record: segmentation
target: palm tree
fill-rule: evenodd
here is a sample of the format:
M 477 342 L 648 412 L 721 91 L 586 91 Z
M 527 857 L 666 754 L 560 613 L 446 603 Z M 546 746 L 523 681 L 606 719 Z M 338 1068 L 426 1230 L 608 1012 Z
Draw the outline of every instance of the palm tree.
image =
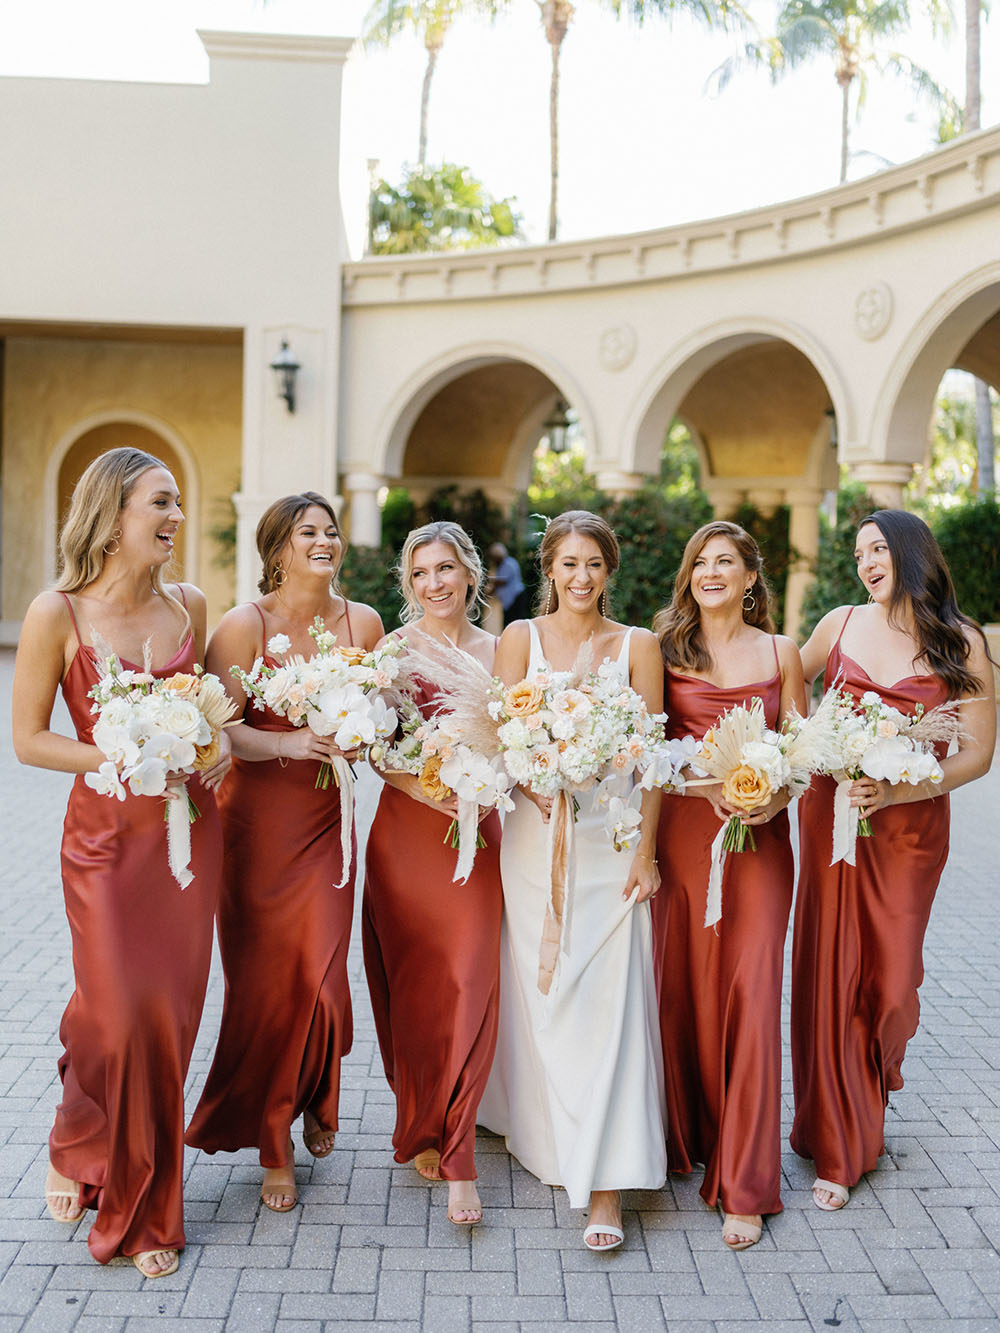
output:
M 417 165 L 422 166 L 427 161 L 427 127 L 430 92 L 437 61 L 450 27 L 459 13 L 472 11 L 494 17 L 507 0 L 374 0 L 363 21 L 362 40 L 366 46 L 386 45 L 403 32 L 415 32 L 423 41 L 426 53 L 426 63 L 421 95 Z
M 548 240 L 555 240 L 558 228 L 558 188 L 559 166 L 558 113 L 560 63 L 561 49 L 575 12 L 571 0 L 535 0 L 546 37 L 551 49 L 551 65 L 549 107 L 550 131 L 550 197 L 548 227 Z M 741 23 L 747 22 L 747 15 L 739 0 L 605 0 L 605 6 L 611 9 L 617 19 L 626 13 L 640 25 L 652 12 L 667 17 L 678 11 L 690 13 L 710 27 L 717 24 L 724 28 L 734 19 Z
M 825 56 L 833 60 L 835 79 L 841 90 L 841 129 L 840 182 L 846 181 L 849 156 L 850 100 L 856 84 L 858 112 L 863 106 L 867 96 L 869 71 L 899 74 L 908 80 L 915 92 L 929 98 L 940 107 L 954 107 L 954 98 L 933 79 L 929 72 L 898 50 L 884 49 L 885 42 L 909 27 L 909 0 L 787 0 L 778 14 L 774 35 L 748 43 L 743 50 L 716 70 L 713 78 L 720 92 L 743 65 L 767 69 L 773 82 L 814 56 Z M 943 0 L 932 0 L 931 13 L 937 27 L 944 27 L 948 19 Z

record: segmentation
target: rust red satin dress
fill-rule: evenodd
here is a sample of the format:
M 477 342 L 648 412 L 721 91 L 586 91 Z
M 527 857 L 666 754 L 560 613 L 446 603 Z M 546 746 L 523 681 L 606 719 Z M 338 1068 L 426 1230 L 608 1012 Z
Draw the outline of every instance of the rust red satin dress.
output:
M 850 1187 L 875 1166 L 884 1149 L 884 1116 L 889 1093 L 902 1087 L 901 1063 L 919 1020 L 918 988 L 923 980 L 922 945 L 936 889 L 948 855 L 950 813 L 948 796 L 880 809 L 870 818 L 874 837 L 857 839 L 855 868 L 841 862 L 831 868 L 834 781 L 817 777 L 800 803 L 800 868 L 793 941 L 791 1038 L 795 1112 L 790 1142 L 797 1154 L 814 1159 L 818 1177 Z M 907 677 L 889 686 L 876 685 L 859 665 L 841 651 L 839 638 L 826 663 L 825 678 L 828 685 L 842 675 L 842 686 L 858 697 L 872 689 L 900 712 L 911 713 L 919 702 L 927 709 L 947 700 L 945 682 L 933 675 Z
M 654 954 L 666 1083 L 668 1169 L 689 1173 L 698 1162 L 705 1166 L 701 1195 L 711 1207 L 721 1201 L 725 1212 L 747 1215 L 780 1213 L 780 1009 L 783 951 L 792 898 L 793 864 L 786 811 L 754 830 L 758 850 L 728 854 L 723 875 L 722 916 L 716 931 L 703 925 L 712 846 L 721 824 L 707 800 L 668 794 L 662 803 L 657 843 L 662 888 L 652 902 Z M 760 696 L 769 727 L 779 725 L 781 671 L 766 682 L 722 689 L 667 670 L 665 685 L 668 736 L 703 735 L 726 709 Z
M 208 977 L 221 854 L 221 837 L 214 795 L 192 777 L 192 793 L 202 815 L 191 827 L 191 884 L 183 892 L 169 870 L 162 801 L 128 794 L 123 803 L 97 794 L 78 776 L 72 788 L 65 821 L 61 856 L 65 903 L 72 939 L 75 988 L 60 1025 L 62 1098 L 50 1136 L 50 1160 L 58 1172 L 81 1183 L 81 1202 L 97 1214 L 87 1242 L 95 1259 L 106 1264 L 113 1256 L 184 1247 L 182 1184 L 183 1168 L 184 1081 L 200 1020 Z M 61 685 L 79 740 L 92 744 L 93 716 L 88 692 L 98 679 L 95 650 L 81 642 Z M 191 636 L 157 676 L 191 671 L 196 661 Z
M 487 845 L 477 851 L 473 869 L 466 884 L 452 882 L 458 852 L 443 841 L 451 819 L 385 784 L 368 841 L 362 923 L 365 965 L 384 1070 L 396 1098 L 397 1114 L 393 1142 L 396 1162 L 407 1162 L 427 1148 L 440 1152 L 442 1177 L 451 1180 L 476 1179 L 474 1156 L 476 1115 L 493 1060 L 497 1036 L 502 895 L 499 867 L 500 821 L 494 811 L 479 825 Z M 418 700 L 425 714 L 433 710 L 433 698 L 426 690 Z
M 186 1135 L 186 1143 L 210 1153 L 257 1147 L 263 1167 L 277 1167 L 286 1163 L 290 1125 L 307 1109 L 323 1129 L 337 1131 L 341 1057 L 350 1051 L 354 1029 L 346 962 L 353 915 L 353 876 L 339 889 L 342 867 L 339 793 L 335 786 L 317 790 L 318 760 L 250 761 L 234 758 L 232 771 L 219 795 L 226 854 L 218 912 L 218 930 L 225 981 L 225 999 L 220 1033 L 211 1069 Z M 292 724 L 269 710 L 258 711 L 248 701 L 242 721 L 262 730 L 295 730 Z

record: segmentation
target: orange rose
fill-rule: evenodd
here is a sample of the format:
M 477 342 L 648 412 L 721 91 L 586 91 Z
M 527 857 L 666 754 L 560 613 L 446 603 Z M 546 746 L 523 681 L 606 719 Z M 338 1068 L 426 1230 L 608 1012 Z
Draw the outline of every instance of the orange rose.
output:
M 439 773 L 443 758 L 437 754 L 433 754 L 428 757 L 418 778 L 421 789 L 429 798 L 437 802 L 444 801 L 451 793 L 451 788 L 440 780 Z
M 740 765 L 728 774 L 723 784 L 721 796 L 725 802 L 750 814 L 767 805 L 771 798 L 772 790 L 768 777 L 746 765 Z
M 523 679 L 521 682 L 509 688 L 504 695 L 504 705 L 508 715 L 512 717 L 523 716 L 537 713 L 542 705 L 544 697 L 541 689 L 534 683 Z
M 337 649 L 337 653 L 350 665 L 357 665 L 362 662 L 367 653 L 366 649 L 362 647 L 351 645 L 346 645 Z

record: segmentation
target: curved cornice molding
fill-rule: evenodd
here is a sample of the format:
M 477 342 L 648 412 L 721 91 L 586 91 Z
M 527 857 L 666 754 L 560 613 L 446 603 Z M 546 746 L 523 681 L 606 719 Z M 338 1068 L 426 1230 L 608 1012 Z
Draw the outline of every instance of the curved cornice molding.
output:
M 923 157 L 821 193 L 761 209 L 664 229 L 575 242 L 404 257 L 376 257 L 343 265 L 343 303 L 347 307 L 533 295 L 661 281 L 780 262 L 851 246 L 933 224 L 954 215 L 995 204 L 1000 198 L 1000 127 L 963 136 Z
M 198 35 L 210 59 L 267 60 L 282 60 L 305 61 L 344 64 L 356 39 L 348 37 L 295 34 L 259 33 L 198 29 Z

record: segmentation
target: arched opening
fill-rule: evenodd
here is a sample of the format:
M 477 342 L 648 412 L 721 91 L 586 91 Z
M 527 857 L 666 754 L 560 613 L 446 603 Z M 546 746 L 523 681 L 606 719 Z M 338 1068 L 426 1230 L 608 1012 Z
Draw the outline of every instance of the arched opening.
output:
M 177 450 L 162 436 L 147 426 L 127 421 L 112 420 L 94 426 L 84 431 L 70 446 L 61 460 L 56 486 L 56 496 L 58 523 L 60 528 L 68 509 L 73 490 L 87 466 L 95 459 L 112 448 L 129 447 L 141 449 L 162 460 L 172 473 L 181 491 L 182 504 L 185 503 L 186 468 Z M 185 577 L 185 550 L 178 544 L 170 571 L 172 577 L 182 581 Z

